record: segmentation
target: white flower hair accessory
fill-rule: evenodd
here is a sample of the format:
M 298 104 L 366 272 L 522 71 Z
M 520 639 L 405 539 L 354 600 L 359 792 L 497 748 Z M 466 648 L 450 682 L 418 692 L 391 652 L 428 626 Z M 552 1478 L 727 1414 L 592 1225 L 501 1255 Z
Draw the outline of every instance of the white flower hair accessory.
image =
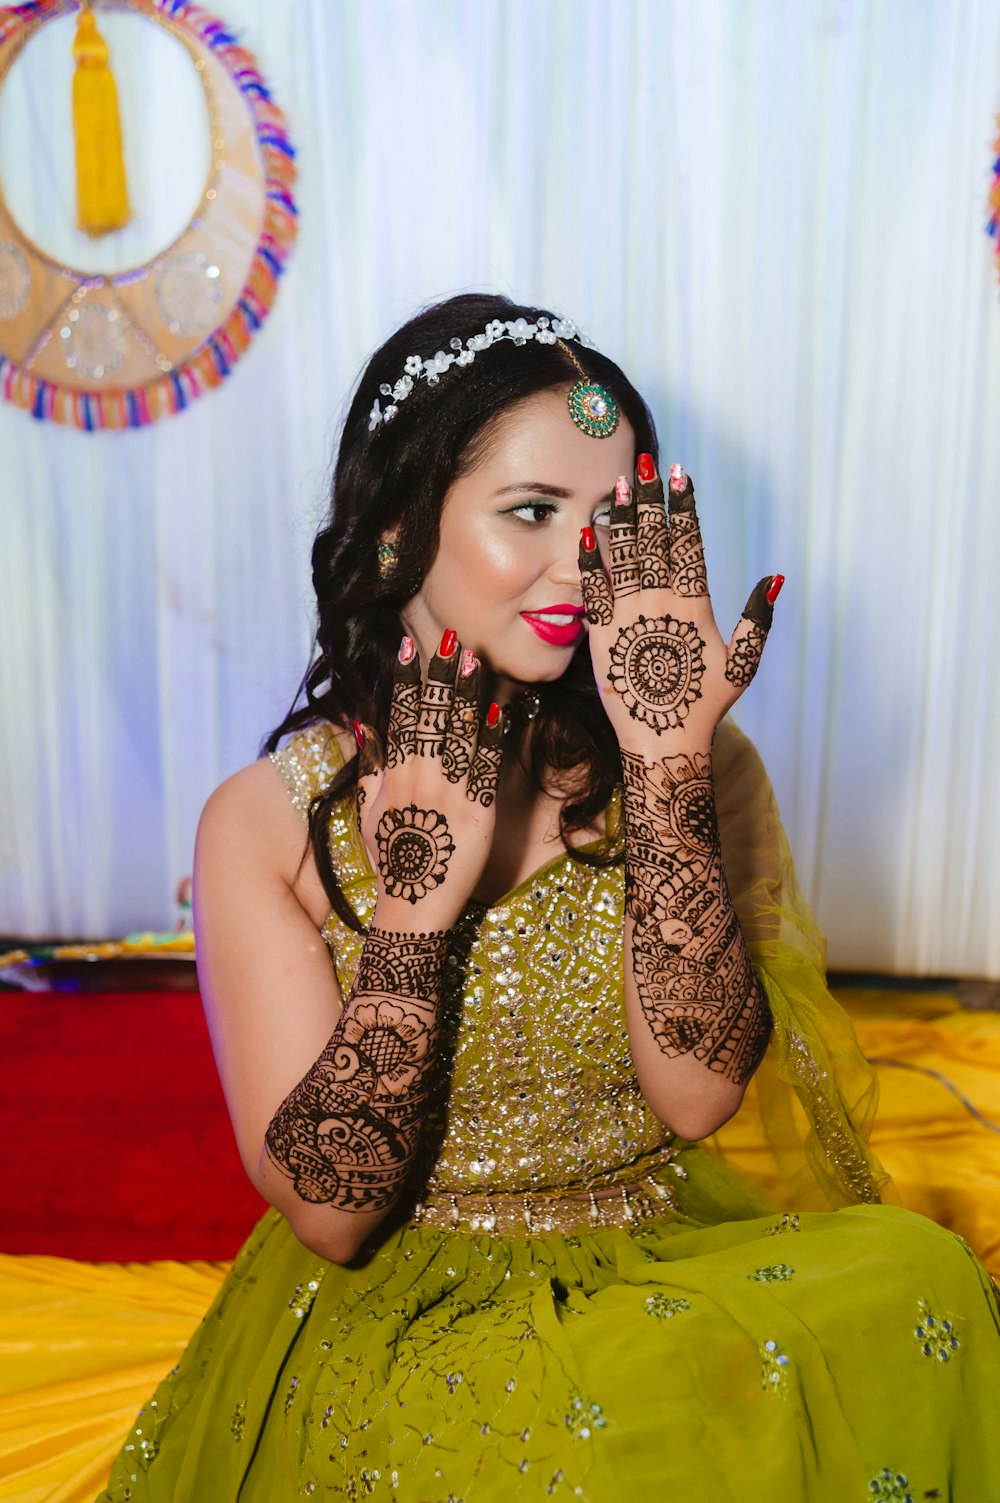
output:
M 403 375 L 393 383 L 381 383 L 380 396 L 386 399 L 385 407 L 377 397 L 369 415 L 369 432 L 373 432 L 396 416 L 399 404 L 407 399 L 421 379 L 433 387 L 454 366 L 467 367 L 483 352 L 496 343 L 508 341 L 520 346 L 532 341 L 549 345 L 572 339 L 587 348 L 595 348 L 571 320 L 541 316 L 533 324 L 522 316 L 514 320 L 503 321 L 496 319 L 489 322 L 483 332 L 472 335 L 464 343 L 459 337 L 451 338 L 449 351 L 440 350 L 428 358 L 410 354 L 405 361 Z M 604 438 L 615 432 L 619 419 L 617 404 L 605 387 L 591 381 L 570 350 L 565 350 L 581 378 L 571 389 L 568 400 L 570 415 L 575 424 L 590 436 Z

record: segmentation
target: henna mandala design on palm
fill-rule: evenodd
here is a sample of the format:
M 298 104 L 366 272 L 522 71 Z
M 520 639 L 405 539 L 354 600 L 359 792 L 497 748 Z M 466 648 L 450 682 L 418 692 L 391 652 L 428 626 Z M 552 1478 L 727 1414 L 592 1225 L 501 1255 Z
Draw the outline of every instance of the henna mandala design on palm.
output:
M 382 817 L 376 830 L 379 864 L 387 894 L 414 903 L 438 887 L 445 879 L 450 859 L 455 847 L 450 835 L 447 820 L 438 811 L 422 810 L 411 804 L 403 809 L 389 809 Z
M 676 593 L 685 597 L 696 598 L 708 595 L 707 574 L 700 528 L 696 515 L 693 511 L 672 511 L 670 525 L 670 547 L 672 566 L 671 584 Z
M 757 671 L 768 633 L 756 622 L 752 622 L 747 631 L 735 644 L 728 659 L 725 670 L 725 676 L 728 681 L 741 688 L 746 687 L 753 679 Z
M 648 619 L 640 614 L 635 623 L 621 629 L 611 650 L 609 676 L 612 687 L 618 692 L 633 718 L 649 725 L 658 732 L 679 727 L 701 695 L 700 685 L 705 669 L 703 653 L 704 643 L 693 623 L 680 621 L 668 616 Z

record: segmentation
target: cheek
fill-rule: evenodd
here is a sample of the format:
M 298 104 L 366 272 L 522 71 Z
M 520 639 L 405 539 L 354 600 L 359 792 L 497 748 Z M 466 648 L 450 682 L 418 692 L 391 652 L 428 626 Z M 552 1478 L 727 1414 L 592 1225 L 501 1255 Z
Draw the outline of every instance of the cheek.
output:
M 530 538 L 517 538 L 486 523 L 478 525 L 471 520 L 462 526 L 450 529 L 442 528 L 441 544 L 435 564 L 435 574 L 441 566 L 442 576 L 447 575 L 453 587 L 485 599 L 498 600 L 517 593 L 527 585 L 538 571 L 537 547 L 533 549 Z

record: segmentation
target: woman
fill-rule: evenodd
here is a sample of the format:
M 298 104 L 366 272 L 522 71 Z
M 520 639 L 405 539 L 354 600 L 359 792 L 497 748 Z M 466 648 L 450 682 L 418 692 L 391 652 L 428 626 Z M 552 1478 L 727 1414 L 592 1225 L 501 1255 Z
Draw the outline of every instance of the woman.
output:
M 267 740 L 271 756 L 229 779 L 208 802 L 199 832 L 195 887 L 199 972 L 224 1088 L 247 1172 L 271 1204 L 178 1367 L 142 1413 L 113 1472 L 106 1499 L 386 1498 L 475 1502 L 504 1498 L 819 1500 L 1000 1497 L 1000 1446 L 992 1420 L 1000 1358 L 992 1285 L 964 1244 L 920 1217 L 879 1203 L 885 1180 L 863 1144 L 871 1085 L 821 977 L 821 943 L 796 889 L 772 799 L 751 747 L 724 717 L 757 670 L 781 576 L 760 581 L 728 643 L 714 625 L 691 483 L 675 465 L 664 496 L 649 412 L 620 370 L 553 315 L 469 295 L 429 308 L 385 343 L 365 372 L 344 427 L 329 519 L 312 552 L 320 622 L 303 702 Z M 758 1126 L 757 1183 L 732 1169 L 711 1138 L 737 1113 Z

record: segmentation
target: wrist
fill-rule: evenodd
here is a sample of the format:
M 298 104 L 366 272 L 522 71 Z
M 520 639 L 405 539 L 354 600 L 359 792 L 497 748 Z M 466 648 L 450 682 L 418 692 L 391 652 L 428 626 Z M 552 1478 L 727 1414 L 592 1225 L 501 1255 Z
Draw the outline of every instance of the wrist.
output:
M 440 936 L 444 941 L 455 926 L 464 904 L 457 904 L 453 897 L 435 892 L 415 903 L 387 896 L 380 889 L 370 922 L 371 928 L 411 938 Z
M 699 767 L 709 767 L 714 737 L 674 731 L 643 738 L 633 738 L 626 744 L 620 746 L 624 780 L 640 778 L 651 770 L 677 758 L 686 758 Z

